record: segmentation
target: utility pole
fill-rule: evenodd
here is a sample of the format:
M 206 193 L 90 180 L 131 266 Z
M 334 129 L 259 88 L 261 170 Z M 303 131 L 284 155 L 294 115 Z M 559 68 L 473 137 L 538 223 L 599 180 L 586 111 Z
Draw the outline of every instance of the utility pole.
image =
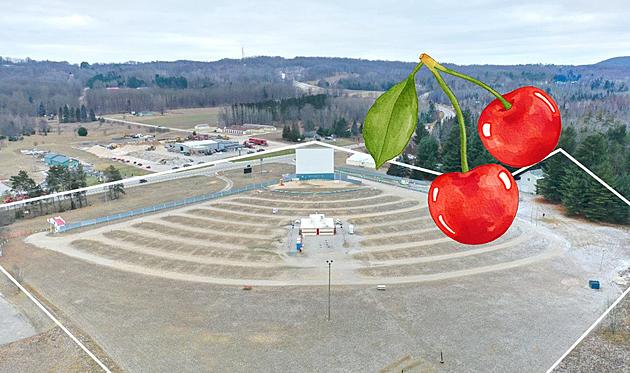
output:
M 325 260 L 328 265 L 328 321 L 332 320 L 331 319 L 331 266 L 333 262 L 332 258 L 329 260 Z

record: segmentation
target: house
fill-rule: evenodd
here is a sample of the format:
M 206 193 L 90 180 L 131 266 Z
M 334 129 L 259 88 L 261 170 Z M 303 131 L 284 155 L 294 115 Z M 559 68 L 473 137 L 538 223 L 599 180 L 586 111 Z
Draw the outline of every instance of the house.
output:
M 71 168 L 77 168 L 80 163 L 78 160 L 54 153 L 49 153 L 44 156 L 44 161 L 49 167 L 56 166 L 61 166 Z
M 535 169 L 533 170 L 529 170 L 520 175 L 520 177 L 517 181 L 518 189 L 521 193 L 536 194 L 536 189 L 538 180 L 543 179 L 544 175 L 542 169 Z

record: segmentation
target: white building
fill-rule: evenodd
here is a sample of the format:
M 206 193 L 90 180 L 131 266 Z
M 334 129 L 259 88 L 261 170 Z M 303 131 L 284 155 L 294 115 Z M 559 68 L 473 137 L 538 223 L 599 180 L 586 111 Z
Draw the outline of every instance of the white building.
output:
M 516 181 L 520 192 L 531 194 L 536 194 L 536 188 L 538 180 L 545 178 L 541 169 L 535 169 L 533 170 L 529 170 L 520 175 L 520 179 Z
M 218 142 L 213 140 L 197 140 L 195 141 L 191 141 L 181 142 L 170 144 L 170 148 L 169 150 L 178 152 L 191 154 L 218 151 Z
M 300 234 L 305 236 L 322 235 L 333 235 L 336 233 L 334 219 L 332 218 L 326 218 L 324 214 L 310 214 L 308 218 L 302 218 L 300 221 Z
M 56 216 L 48 219 L 47 220 L 50 226 L 50 231 L 59 232 L 66 224 L 65 220 L 60 216 Z
M 350 166 L 361 167 L 372 169 L 375 169 L 375 164 L 374 160 L 371 155 L 363 153 L 355 153 L 346 159 L 346 164 Z

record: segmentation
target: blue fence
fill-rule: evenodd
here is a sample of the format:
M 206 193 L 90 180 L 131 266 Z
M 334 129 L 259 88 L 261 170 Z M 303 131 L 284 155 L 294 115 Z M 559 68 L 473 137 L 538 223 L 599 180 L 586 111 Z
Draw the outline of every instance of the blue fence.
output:
M 374 181 L 392 184 L 405 188 L 420 191 L 427 193 L 430 185 L 430 181 L 425 181 L 393 176 L 360 168 L 344 167 L 338 167 L 336 171 L 343 175 L 347 175 L 361 178 Z
M 168 209 L 179 207 L 228 196 L 259 189 L 278 183 L 277 179 L 264 182 L 248 185 L 242 188 L 234 189 L 222 192 L 217 192 L 159 204 L 112 215 L 67 224 L 59 229 L 60 232 L 65 232 L 70 230 L 118 220 Z M 356 180 L 349 178 L 346 174 L 335 174 L 333 179 L 345 181 L 355 184 L 361 184 L 361 180 Z M 283 180 L 290 180 L 296 178 L 296 174 L 283 175 Z

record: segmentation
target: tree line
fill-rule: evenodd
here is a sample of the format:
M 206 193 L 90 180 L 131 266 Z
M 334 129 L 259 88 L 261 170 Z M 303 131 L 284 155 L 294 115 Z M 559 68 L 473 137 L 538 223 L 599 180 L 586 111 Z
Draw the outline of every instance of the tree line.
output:
M 371 99 L 344 97 L 333 97 L 321 94 L 285 99 L 264 101 L 259 103 L 239 104 L 224 108 L 219 116 L 219 122 L 221 126 L 240 125 L 248 123 L 272 124 L 286 126 L 291 130 L 295 127 L 306 132 L 316 131 L 322 136 L 335 135 L 339 137 L 346 137 L 352 135 L 358 135 L 358 123 L 362 123 L 372 101 Z M 289 135 L 288 140 L 293 141 Z
M 562 154 L 558 154 L 540 164 L 545 178 L 537 181 L 537 192 L 550 202 L 562 205 L 569 216 L 582 216 L 589 220 L 623 224 L 629 224 L 630 208 L 622 201 Z M 572 124 L 565 125 L 558 145 L 573 156 L 620 193 L 625 196 L 630 195 L 630 136 L 624 124 L 611 125 L 605 133 L 582 130 L 578 131 Z M 398 159 L 402 162 L 429 169 L 444 172 L 460 172 L 460 144 L 459 129 L 454 119 L 448 120 L 440 125 L 434 107 L 430 107 L 429 111 L 420 113 L 416 133 L 408 148 Z M 498 163 L 483 146 L 476 130 L 477 118 L 467 109 L 462 112 L 466 123 L 468 158 L 470 168 L 489 163 Z M 396 176 L 431 180 L 435 176 L 396 165 L 390 165 L 386 173 Z M 433 130 L 430 135 L 425 127 L 425 123 L 433 123 Z M 515 170 L 507 166 L 510 171 Z
M 582 216 L 589 220 L 623 224 L 629 224 L 630 208 L 602 185 L 563 155 L 558 154 L 542 163 L 544 178 L 537 182 L 537 193 L 543 196 L 547 201 L 562 205 L 569 216 Z M 587 134 L 580 139 L 578 132 L 572 127 L 565 127 L 558 145 L 574 157 L 612 187 L 625 196 L 630 195 L 630 152 L 628 148 L 630 135 L 626 131 L 626 126 L 620 125 L 608 130 L 605 134 L 599 133 L 593 133 Z
M 93 109 L 88 110 L 84 104 L 79 107 L 73 107 L 66 105 L 62 107 L 58 107 L 57 116 L 60 123 L 90 122 L 97 121 L 96 115 Z M 46 111 L 42 104 L 42 116 L 46 116 Z
M 61 166 L 50 166 L 45 181 L 41 184 L 37 184 L 24 170 L 20 170 L 16 175 L 10 177 L 9 182 L 12 192 L 4 198 L 7 201 L 38 197 L 61 192 L 87 187 L 87 175 L 80 163 L 76 168 Z M 62 212 L 68 209 L 77 209 L 88 205 L 87 193 L 83 191 L 68 194 L 49 199 L 42 199 L 31 203 L 16 210 L 14 218 L 24 218 L 26 210 L 31 217 L 39 216 L 54 212 Z M 122 180 L 122 175 L 116 167 L 111 165 L 103 171 L 103 182 L 110 182 Z M 123 183 L 119 183 L 108 187 L 105 196 L 111 200 L 120 198 L 125 192 Z

